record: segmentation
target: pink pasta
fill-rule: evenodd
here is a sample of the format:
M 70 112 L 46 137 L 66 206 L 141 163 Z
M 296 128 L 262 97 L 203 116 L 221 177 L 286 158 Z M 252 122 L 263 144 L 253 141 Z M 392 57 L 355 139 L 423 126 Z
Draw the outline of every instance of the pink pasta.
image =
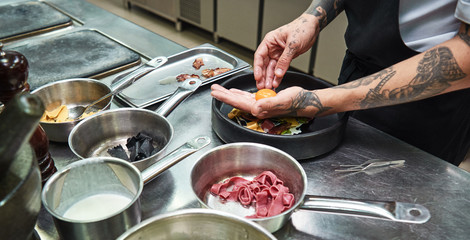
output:
M 255 215 L 247 216 L 247 218 L 260 218 L 274 216 L 279 214 L 292 207 L 295 201 L 293 194 L 290 193 L 288 187 L 284 186 L 283 181 L 278 178 L 275 174 L 270 171 L 266 171 L 255 177 L 252 181 L 239 177 L 233 177 L 221 183 L 214 184 L 211 188 L 211 193 L 217 195 L 221 198 L 228 201 L 236 201 L 246 206 L 250 205 L 254 203 L 256 211 Z

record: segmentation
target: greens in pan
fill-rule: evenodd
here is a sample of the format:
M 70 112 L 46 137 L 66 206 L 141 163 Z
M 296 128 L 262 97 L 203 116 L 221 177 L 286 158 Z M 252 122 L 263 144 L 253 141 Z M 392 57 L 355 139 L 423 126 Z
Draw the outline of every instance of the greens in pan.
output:
M 242 111 L 236 108 L 234 108 L 228 115 L 228 117 L 236 122 L 240 125 L 253 130 L 265 133 L 279 135 L 292 135 L 301 133 L 301 126 L 309 122 L 310 118 L 300 117 L 284 117 L 264 119 L 259 119 L 255 117 L 249 113 Z

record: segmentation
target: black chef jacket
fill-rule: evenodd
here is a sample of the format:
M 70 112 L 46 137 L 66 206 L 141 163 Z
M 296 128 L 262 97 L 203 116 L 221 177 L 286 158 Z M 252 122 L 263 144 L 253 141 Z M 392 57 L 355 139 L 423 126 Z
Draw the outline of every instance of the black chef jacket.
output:
M 372 126 L 451 163 L 457 166 L 463 160 L 470 146 L 470 88 L 414 102 L 366 110 L 355 111 L 352 116 Z M 398 19 L 399 7 L 399 0 L 347 0 L 345 4 L 345 11 L 349 22 L 345 36 L 347 50 L 339 78 L 339 84 L 347 82 L 375 73 L 396 63 L 419 54 L 406 46 L 400 36 Z

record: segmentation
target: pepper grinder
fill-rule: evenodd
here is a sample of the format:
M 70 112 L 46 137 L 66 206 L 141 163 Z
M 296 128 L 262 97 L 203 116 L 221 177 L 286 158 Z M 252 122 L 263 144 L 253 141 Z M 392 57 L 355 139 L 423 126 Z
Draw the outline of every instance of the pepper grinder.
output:
M 28 75 L 28 62 L 25 56 L 18 52 L 14 51 L 3 50 L 3 45 L 0 41 L 0 103 L 6 104 L 17 94 L 23 92 L 30 92 L 30 87 L 27 81 Z M 39 125 L 33 134 L 29 141 L 34 150 L 39 166 L 41 172 L 42 184 L 43 184 L 48 180 L 51 175 L 57 171 L 53 160 L 49 151 L 49 140 L 43 128 Z

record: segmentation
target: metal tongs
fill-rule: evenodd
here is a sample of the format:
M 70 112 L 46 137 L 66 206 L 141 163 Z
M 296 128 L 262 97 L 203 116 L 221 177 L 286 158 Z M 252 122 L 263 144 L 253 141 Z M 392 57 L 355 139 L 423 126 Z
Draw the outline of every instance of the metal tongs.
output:
M 358 165 L 339 165 L 339 167 L 343 167 L 346 169 L 337 169 L 334 171 L 341 172 L 359 172 L 374 168 L 383 167 L 393 167 L 402 166 L 405 162 L 405 160 L 382 160 L 372 159 L 374 160 L 370 160 Z

